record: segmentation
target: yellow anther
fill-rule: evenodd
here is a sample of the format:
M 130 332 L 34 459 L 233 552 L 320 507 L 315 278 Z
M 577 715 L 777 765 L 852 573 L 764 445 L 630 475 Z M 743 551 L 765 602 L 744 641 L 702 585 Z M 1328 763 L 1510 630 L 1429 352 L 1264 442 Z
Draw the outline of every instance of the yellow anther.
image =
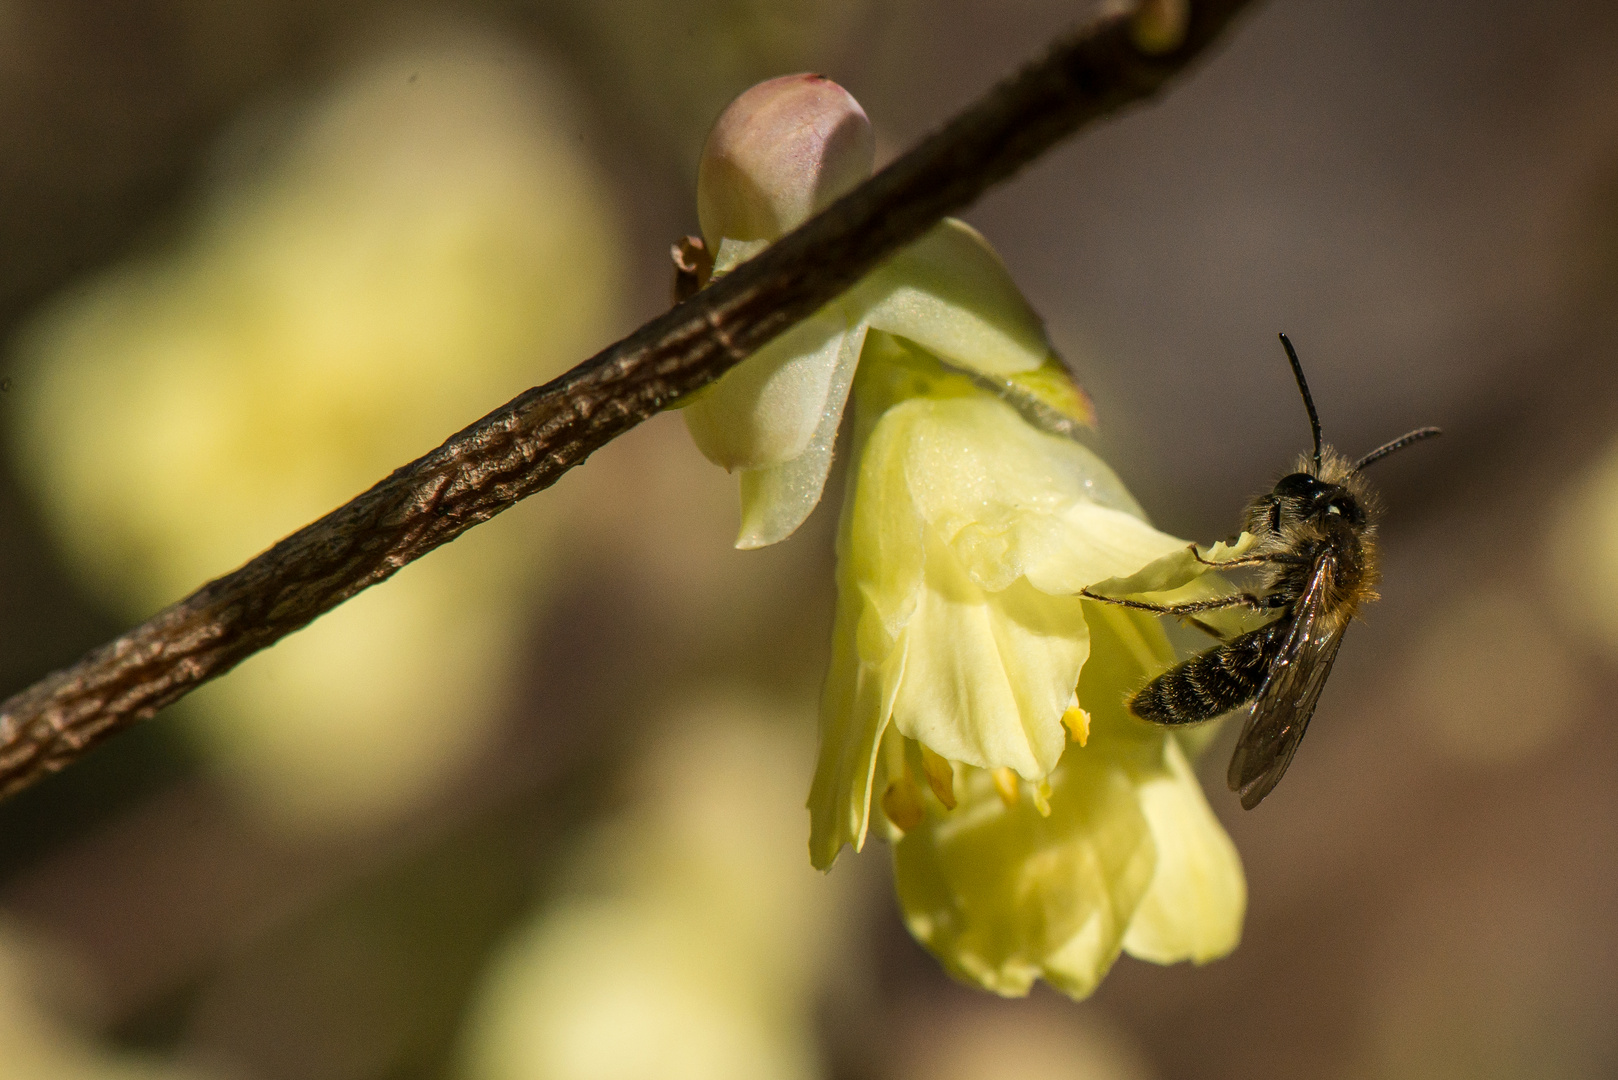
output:
M 1015 808 L 1019 799 L 1020 789 L 1020 781 L 1016 772 L 1008 767 L 1001 767 L 994 770 L 992 774 L 993 783 L 1001 799 L 1008 809 Z
M 923 821 L 924 810 L 919 789 L 907 774 L 889 782 L 882 798 L 882 808 L 889 821 L 902 831 L 911 831 Z
M 1062 714 L 1061 721 L 1069 731 L 1071 739 L 1082 747 L 1087 744 L 1090 727 L 1090 716 L 1086 711 L 1076 705 L 1070 707 Z
M 923 744 L 920 748 L 923 770 L 929 786 L 935 795 L 946 809 L 953 810 L 957 804 L 953 786 L 954 776 L 952 767 L 949 761 Z

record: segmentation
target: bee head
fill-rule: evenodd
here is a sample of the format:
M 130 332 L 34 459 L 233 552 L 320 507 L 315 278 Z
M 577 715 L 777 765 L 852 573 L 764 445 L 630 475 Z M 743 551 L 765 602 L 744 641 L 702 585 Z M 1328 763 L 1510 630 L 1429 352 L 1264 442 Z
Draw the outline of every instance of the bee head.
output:
M 1414 442 L 1442 433 L 1435 427 L 1420 428 L 1388 443 L 1352 463 L 1322 446 L 1320 422 L 1297 353 L 1286 334 L 1279 334 L 1308 415 L 1312 438 L 1312 454 L 1301 459 L 1297 471 L 1281 478 L 1268 498 L 1254 505 L 1251 519 L 1256 524 L 1268 524 L 1271 532 L 1281 533 L 1283 523 L 1314 524 L 1329 528 L 1345 526 L 1357 532 L 1367 527 L 1368 521 L 1379 509 L 1375 498 L 1360 478 L 1361 469 Z
M 1367 514 L 1358 497 L 1346 486 L 1324 480 L 1308 472 L 1296 472 L 1282 477 L 1273 488 L 1270 500 L 1270 526 L 1272 531 L 1279 532 L 1283 521 L 1306 522 L 1327 522 L 1334 517 L 1352 527 L 1359 528 L 1366 524 Z

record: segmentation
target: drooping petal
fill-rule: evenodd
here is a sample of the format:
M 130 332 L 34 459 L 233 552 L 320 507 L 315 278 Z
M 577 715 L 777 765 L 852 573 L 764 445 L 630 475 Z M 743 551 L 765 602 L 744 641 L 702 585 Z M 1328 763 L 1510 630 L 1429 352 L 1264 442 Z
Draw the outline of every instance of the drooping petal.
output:
M 1008 807 L 995 790 L 990 773 L 972 770 L 960 807 L 948 814 L 932 814 L 894 845 L 895 884 L 907 926 L 956 976 L 1005 996 L 1025 995 L 1040 976 L 1074 998 L 1089 995 L 1119 954 L 1129 922 L 1151 882 L 1154 862 L 1153 838 L 1126 771 L 1102 755 L 1075 754 L 1050 778 L 1049 817 L 1026 798 Z
M 823 693 L 820 726 L 820 749 L 808 801 L 811 821 L 810 860 L 816 869 L 828 870 L 845 843 L 861 851 L 867 833 L 878 754 L 891 709 L 885 695 L 898 680 L 879 663 L 862 662 L 857 652 L 858 631 L 851 625 L 868 613 L 856 605 L 841 602 L 841 587 L 831 661 Z M 888 665 L 902 665 L 902 654 L 890 654 Z
M 895 648 L 895 637 L 914 605 L 915 586 L 924 571 L 918 537 L 921 524 L 908 497 L 904 497 L 900 429 L 879 426 L 862 439 L 839 527 L 837 546 L 837 601 L 831 662 L 821 701 L 819 752 L 809 799 L 811 818 L 810 860 L 817 868 L 828 869 L 845 842 L 860 850 L 867 832 L 879 746 L 891 715 L 893 695 L 903 678 L 904 651 Z
M 1079 596 L 1051 597 L 1019 579 L 993 595 L 972 581 L 963 564 L 932 528 L 927 530 L 925 577 L 916 608 L 897 641 L 905 659 L 902 682 L 894 697 L 892 720 L 900 732 L 947 758 L 988 769 L 1010 767 L 1027 779 L 1037 780 L 1054 768 L 1068 739 L 1059 719 L 1071 699 L 1088 646 Z
M 1171 553 L 1186 551 L 1187 543 L 1147 526 L 1138 506 L 1112 470 L 1089 449 L 1073 441 L 1034 430 L 1006 403 L 979 394 L 942 400 L 916 399 L 894 407 L 892 413 L 910 410 L 926 413 L 911 423 L 907 473 L 910 490 L 924 519 L 947 536 L 977 582 L 991 590 L 1003 589 L 1021 575 L 1051 595 L 1069 595 L 1094 582 L 1124 574 Z
M 693 441 L 707 458 L 728 470 L 765 468 L 794 460 L 807 450 L 830 407 L 840 413 L 843 402 L 829 403 L 833 384 L 839 380 L 839 366 L 849 325 L 835 305 L 796 325 L 727 373 L 682 410 Z
M 1092 502 L 1076 502 L 1040 528 L 1025 528 L 1022 543 L 1024 572 L 1030 582 L 1042 591 L 1061 596 L 1092 586 L 1099 580 L 1114 580 L 1119 569 L 1187 547 L 1183 540 L 1161 532 L 1131 514 Z
M 1246 904 L 1246 887 L 1240 859 L 1232 842 L 1214 815 L 1177 739 L 1166 739 L 1163 769 L 1138 781 L 1138 796 L 1154 839 L 1157 861 L 1152 883 L 1130 923 L 1123 948 L 1137 958 L 1166 965 L 1188 959 L 1200 963 L 1229 954 L 1239 942 Z
M 840 423 L 866 335 L 863 323 L 841 335 L 838 356 L 830 377 L 820 419 L 805 449 L 790 460 L 756 469 L 745 469 L 740 473 L 741 503 L 741 525 L 736 547 L 749 550 L 774 544 L 792 534 L 818 505 L 829 473 Z

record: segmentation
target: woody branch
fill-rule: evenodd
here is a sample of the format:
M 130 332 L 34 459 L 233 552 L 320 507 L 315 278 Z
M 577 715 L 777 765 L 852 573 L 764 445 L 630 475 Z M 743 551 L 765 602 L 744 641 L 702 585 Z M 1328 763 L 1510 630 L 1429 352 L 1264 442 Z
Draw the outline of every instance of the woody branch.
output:
M 1248 0 L 1148 0 L 1137 13 L 1113 16 L 1055 43 L 1045 57 L 1005 80 L 908 153 L 748 263 L 552 382 L 520 395 L 350 501 L 129 631 L 0 704 L 0 797 L 11 793 L 76 760 L 95 744 L 167 705 L 432 550 L 552 483 L 600 447 L 713 379 L 844 291 L 880 262 L 1084 125 L 1152 96 L 1210 45 Z

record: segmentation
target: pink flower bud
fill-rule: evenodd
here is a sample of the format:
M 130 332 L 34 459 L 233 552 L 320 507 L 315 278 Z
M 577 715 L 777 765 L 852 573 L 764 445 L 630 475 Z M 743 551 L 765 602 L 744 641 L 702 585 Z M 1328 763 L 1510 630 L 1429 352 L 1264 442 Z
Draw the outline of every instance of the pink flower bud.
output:
M 698 173 L 698 216 L 709 250 L 716 250 L 723 238 L 746 241 L 777 239 L 868 177 L 873 169 L 874 139 L 869 121 L 859 103 L 839 85 L 821 75 L 805 73 L 779 77 L 757 84 L 736 98 L 717 120 L 705 146 Z

